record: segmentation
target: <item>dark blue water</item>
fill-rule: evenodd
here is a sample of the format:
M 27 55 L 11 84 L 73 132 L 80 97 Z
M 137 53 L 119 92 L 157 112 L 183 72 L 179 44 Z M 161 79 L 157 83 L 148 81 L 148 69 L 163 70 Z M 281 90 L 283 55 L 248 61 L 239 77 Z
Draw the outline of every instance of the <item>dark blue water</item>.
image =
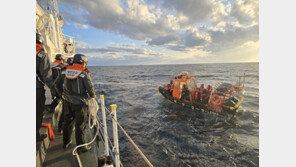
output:
M 106 105 L 117 104 L 118 108 L 118 120 L 142 150 L 154 166 L 259 166 L 259 63 L 238 63 L 236 64 L 211 64 L 189 65 L 122 66 L 110 67 L 88 67 L 92 72 L 93 79 L 97 96 L 104 93 L 106 101 Z M 236 82 L 239 76 L 246 72 L 246 86 L 245 99 L 238 113 L 235 117 L 223 117 L 207 113 L 201 113 L 172 104 L 165 100 L 162 95 L 158 93 L 158 86 L 168 83 L 170 78 L 182 71 L 187 71 L 192 75 L 196 77 L 199 86 L 201 83 L 214 85 L 219 82 L 225 82 L 232 83 Z M 127 140 L 121 131 L 119 131 L 120 149 L 120 156 L 124 166 L 144 166 L 145 162 Z M 110 120 L 108 123 L 111 130 Z

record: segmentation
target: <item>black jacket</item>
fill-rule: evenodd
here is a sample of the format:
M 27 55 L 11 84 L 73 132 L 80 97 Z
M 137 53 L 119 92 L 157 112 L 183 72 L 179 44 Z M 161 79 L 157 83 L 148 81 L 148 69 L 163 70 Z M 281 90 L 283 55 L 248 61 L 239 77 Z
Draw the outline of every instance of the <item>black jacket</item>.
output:
M 92 82 L 90 73 L 85 70 L 75 79 L 69 79 L 65 76 L 66 70 L 63 70 L 61 75 L 59 75 L 57 79 L 55 81 L 55 87 L 58 95 L 61 96 L 67 101 L 73 104 L 78 104 L 76 105 L 83 104 L 87 104 L 88 100 L 95 97 L 95 93 L 94 86 Z
M 49 57 L 48 56 L 44 51 L 43 48 L 36 56 L 36 88 L 44 88 L 44 85 L 47 85 L 50 89 L 53 97 L 55 94 L 53 82 L 52 73 L 50 65 Z
M 66 69 L 64 68 L 66 67 L 62 64 L 59 64 L 53 67 L 52 68 L 52 72 L 53 80 L 54 80 L 61 74 L 62 70 Z

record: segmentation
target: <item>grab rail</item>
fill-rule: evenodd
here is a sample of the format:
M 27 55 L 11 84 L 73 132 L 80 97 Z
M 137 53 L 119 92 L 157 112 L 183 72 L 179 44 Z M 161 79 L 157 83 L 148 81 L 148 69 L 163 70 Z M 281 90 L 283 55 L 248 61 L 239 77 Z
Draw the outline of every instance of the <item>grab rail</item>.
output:
M 104 104 L 104 95 L 103 98 L 101 98 L 97 101 L 101 104 L 102 108 L 102 112 L 103 110 L 103 109 L 108 112 L 108 115 L 112 118 L 113 126 L 113 132 L 114 138 L 113 136 L 114 141 L 115 145 L 114 143 L 115 159 L 116 159 L 115 166 L 118 167 L 119 167 L 120 162 L 119 157 L 119 150 L 118 139 L 118 135 L 117 126 L 121 129 L 124 134 L 128 139 L 129 141 L 134 147 L 147 164 L 149 167 L 153 167 L 152 163 L 151 163 L 141 150 L 135 143 L 132 139 L 127 133 L 117 120 L 116 115 L 116 106 L 115 104 L 111 105 L 111 112 Z M 105 128 L 106 128 L 107 131 L 107 126 L 102 127 Z M 100 98 L 102 96 L 101 94 Z M 104 118 L 103 121 L 104 123 Z M 103 115 L 103 112 L 102 113 Z

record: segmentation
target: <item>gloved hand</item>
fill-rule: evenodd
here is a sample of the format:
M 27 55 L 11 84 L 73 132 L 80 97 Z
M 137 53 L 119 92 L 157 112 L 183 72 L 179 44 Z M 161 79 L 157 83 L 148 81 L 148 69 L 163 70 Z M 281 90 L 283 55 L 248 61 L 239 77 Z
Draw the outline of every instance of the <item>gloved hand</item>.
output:
M 52 98 L 53 100 L 57 95 L 57 94 L 55 90 L 56 89 L 50 89 Z

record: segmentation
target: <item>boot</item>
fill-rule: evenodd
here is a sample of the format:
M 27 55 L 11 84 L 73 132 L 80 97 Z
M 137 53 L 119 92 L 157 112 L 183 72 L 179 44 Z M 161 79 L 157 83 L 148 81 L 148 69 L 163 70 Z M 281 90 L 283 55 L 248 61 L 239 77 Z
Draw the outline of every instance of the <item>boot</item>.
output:
M 37 134 L 36 136 L 36 140 L 37 142 L 42 141 L 48 136 L 45 134 Z
M 66 149 L 69 147 L 72 142 L 72 140 L 70 140 L 69 143 L 65 144 L 63 144 L 63 148 Z
M 83 147 L 78 148 L 77 152 L 78 154 L 86 152 L 90 150 L 91 150 L 91 146 L 88 145 Z

